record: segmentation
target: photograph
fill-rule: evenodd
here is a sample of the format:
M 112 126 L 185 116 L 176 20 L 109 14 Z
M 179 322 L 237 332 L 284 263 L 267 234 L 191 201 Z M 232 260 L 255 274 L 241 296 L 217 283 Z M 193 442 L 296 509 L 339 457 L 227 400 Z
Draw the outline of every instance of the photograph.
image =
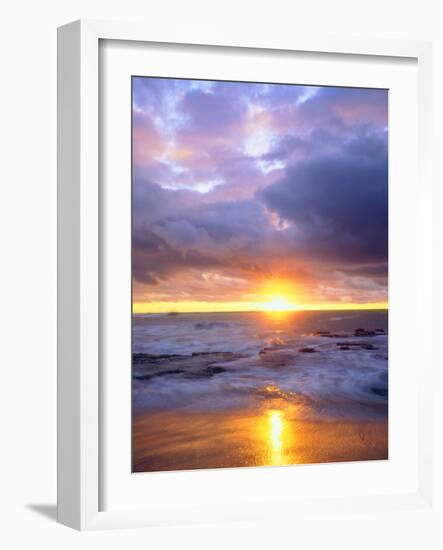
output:
M 314 84 L 226 81 L 141 75 L 131 77 L 132 201 L 132 305 L 132 435 L 132 469 L 133 473 L 225 468 L 286 466 L 388 459 L 388 97 L 388 89 L 324 86 Z

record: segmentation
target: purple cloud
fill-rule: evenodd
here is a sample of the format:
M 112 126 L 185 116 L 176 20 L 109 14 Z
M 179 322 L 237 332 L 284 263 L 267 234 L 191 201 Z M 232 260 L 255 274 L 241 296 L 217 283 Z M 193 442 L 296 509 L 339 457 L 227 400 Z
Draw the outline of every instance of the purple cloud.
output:
M 324 300 L 338 293 L 381 301 L 387 295 L 387 91 L 381 90 L 217 82 L 135 77 L 133 81 L 133 140 L 133 262 L 136 298 L 175 299 L 178 291 L 195 299 L 213 299 L 222 288 L 225 298 L 240 298 L 259 278 L 279 276 L 297 279 L 313 300 Z M 208 292 L 208 280 L 214 287 Z

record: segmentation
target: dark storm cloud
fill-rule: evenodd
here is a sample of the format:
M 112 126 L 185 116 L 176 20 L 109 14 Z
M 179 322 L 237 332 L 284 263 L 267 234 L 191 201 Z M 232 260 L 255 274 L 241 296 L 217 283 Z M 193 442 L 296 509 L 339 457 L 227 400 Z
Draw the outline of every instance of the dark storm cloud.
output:
M 161 279 L 167 279 L 170 275 L 182 270 L 217 268 L 233 268 L 253 264 L 250 258 L 256 253 L 259 245 L 266 232 L 267 218 L 264 207 L 256 200 L 202 204 L 199 200 L 202 195 L 193 191 L 176 191 L 166 190 L 144 178 L 139 172 L 134 179 L 133 242 L 133 267 L 135 279 L 150 284 L 155 284 Z
M 133 236 L 133 276 L 135 281 L 153 285 L 157 284 L 161 280 L 167 280 L 171 274 L 190 269 L 204 269 L 220 267 L 220 261 L 213 255 L 208 255 L 195 249 L 183 249 L 171 246 L 167 241 L 158 236 L 155 232 L 148 229 L 145 233 L 143 239 L 139 240 L 136 236 Z
M 369 134 L 363 134 L 350 141 L 340 154 L 316 157 L 296 164 L 287 170 L 286 174 L 281 180 L 257 193 L 269 209 L 293 224 L 292 238 L 294 239 L 294 247 L 307 257 L 328 260 L 339 260 L 357 263 L 365 261 L 378 261 L 387 259 L 388 203 L 388 171 L 386 147 L 383 141 Z

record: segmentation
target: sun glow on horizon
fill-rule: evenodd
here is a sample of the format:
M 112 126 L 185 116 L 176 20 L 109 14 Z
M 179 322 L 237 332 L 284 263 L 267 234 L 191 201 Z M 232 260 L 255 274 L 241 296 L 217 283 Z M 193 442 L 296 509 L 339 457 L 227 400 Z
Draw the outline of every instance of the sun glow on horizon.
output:
M 134 294 L 133 299 L 133 314 L 182 313 L 259 312 L 281 314 L 304 311 L 389 309 L 386 301 L 361 303 L 343 300 L 335 302 L 309 302 L 309 297 L 305 295 L 303 287 L 294 280 L 276 277 L 266 279 L 252 285 L 249 292 L 244 294 L 240 299 L 228 300 L 203 300 L 193 299 L 171 300 L 165 299 L 146 301 L 137 300 Z M 210 284 L 213 278 L 204 277 L 205 283 Z
M 264 311 L 293 311 L 298 309 L 297 305 L 293 304 L 289 299 L 283 296 L 273 296 L 269 301 L 263 304 L 262 309 Z
M 347 310 L 384 310 L 388 309 L 388 302 L 364 303 L 347 303 L 343 302 L 329 303 L 319 303 L 315 304 L 303 303 L 292 304 L 292 307 L 288 309 L 286 303 L 284 308 L 280 308 L 283 304 L 279 302 L 280 310 L 276 306 L 274 309 L 265 307 L 272 303 L 272 299 L 264 302 L 215 302 L 193 301 L 181 301 L 177 302 L 169 301 L 147 302 L 133 302 L 132 310 L 133 314 L 182 313 L 206 313 L 229 312 L 250 312 L 255 311 L 259 312 L 298 311 L 321 311 L 328 310 L 332 311 Z

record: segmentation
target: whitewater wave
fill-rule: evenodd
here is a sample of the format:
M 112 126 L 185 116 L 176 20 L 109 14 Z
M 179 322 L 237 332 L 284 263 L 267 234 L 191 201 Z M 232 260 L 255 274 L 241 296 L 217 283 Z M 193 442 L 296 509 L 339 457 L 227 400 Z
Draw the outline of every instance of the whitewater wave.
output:
M 388 392 L 388 350 L 387 317 L 368 313 L 358 316 L 306 316 L 307 319 L 277 322 L 255 315 L 214 314 L 196 319 L 194 315 L 170 317 L 163 322 L 143 319 L 134 324 L 133 388 L 134 406 L 138 409 L 168 409 L 178 407 L 194 409 L 219 409 L 235 407 L 254 407 L 265 400 L 283 400 L 294 405 L 310 403 L 306 410 L 317 416 L 378 416 L 387 414 Z

